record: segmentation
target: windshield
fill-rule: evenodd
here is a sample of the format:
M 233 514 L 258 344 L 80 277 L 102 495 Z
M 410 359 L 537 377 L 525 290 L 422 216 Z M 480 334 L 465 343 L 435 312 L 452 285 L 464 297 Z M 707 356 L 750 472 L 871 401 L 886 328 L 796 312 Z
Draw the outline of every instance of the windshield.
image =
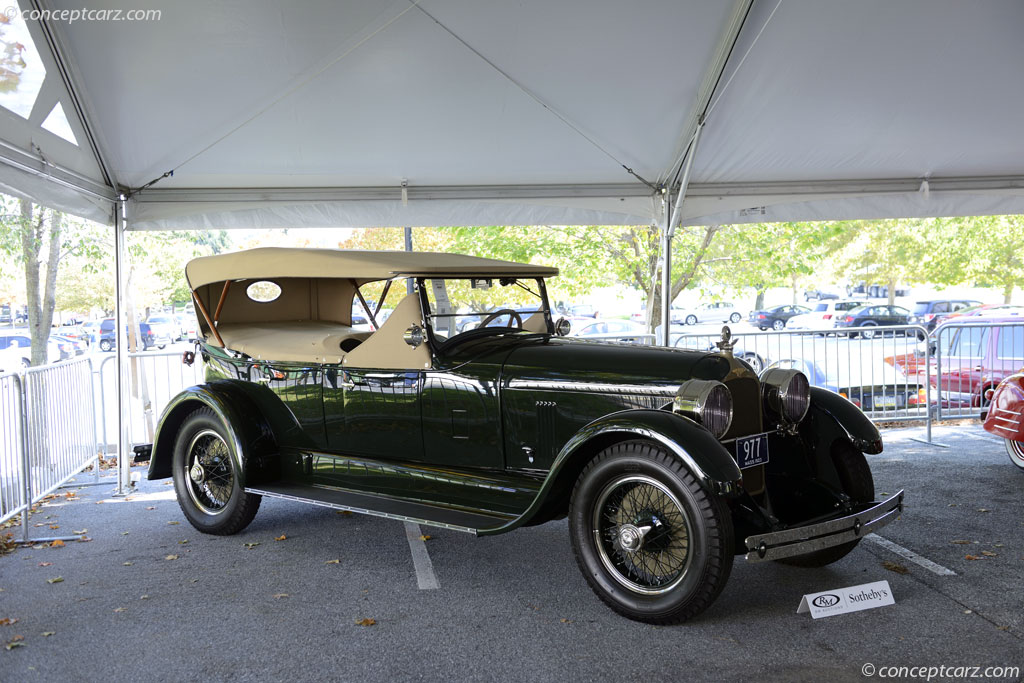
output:
M 447 278 L 424 280 L 429 307 L 428 322 L 435 340 L 442 343 L 473 330 L 492 327 L 496 332 L 522 329 L 535 332 L 548 331 L 545 313 L 547 306 L 541 281 L 509 278 Z

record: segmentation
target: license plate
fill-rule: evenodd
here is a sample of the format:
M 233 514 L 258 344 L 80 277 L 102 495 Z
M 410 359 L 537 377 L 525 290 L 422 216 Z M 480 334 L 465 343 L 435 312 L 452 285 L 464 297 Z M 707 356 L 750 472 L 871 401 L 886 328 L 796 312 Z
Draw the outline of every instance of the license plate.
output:
M 768 463 L 769 459 L 768 442 L 768 433 L 759 434 L 743 437 L 739 437 L 736 442 L 736 458 L 740 468 L 742 469 Z
M 873 404 L 875 408 L 897 408 L 897 397 L 894 395 L 875 395 L 873 398 Z

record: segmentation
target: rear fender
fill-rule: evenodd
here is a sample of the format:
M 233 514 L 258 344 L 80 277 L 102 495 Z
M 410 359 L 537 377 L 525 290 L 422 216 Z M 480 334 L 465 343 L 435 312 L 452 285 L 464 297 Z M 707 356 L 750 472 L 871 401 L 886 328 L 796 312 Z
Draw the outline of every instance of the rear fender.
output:
M 187 388 L 172 399 L 163 412 L 155 436 L 147 479 L 153 480 L 172 477 L 172 462 L 176 438 L 182 424 L 192 412 L 205 407 L 213 411 L 225 428 L 228 438 L 228 444 L 243 486 L 278 479 L 280 465 L 274 431 L 255 400 L 250 395 L 251 390 L 248 384 L 232 380 L 219 380 Z
M 577 478 L 588 462 L 601 451 L 617 442 L 640 439 L 658 443 L 685 464 L 703 487 L 713 495 L 733 496 L 740 491 L 741 473 L 730 453 L 705 428 L 688 418 L 666 410 L 632 409 L 609 414 L 584 426 L 560 450 L 544 483 L 531 505 L 521 516 L 500 527 L 480 532 L 487 535 L 504 532 L 526 524 L 534 524 L 562 516 L 567 512 L 569 499 Z

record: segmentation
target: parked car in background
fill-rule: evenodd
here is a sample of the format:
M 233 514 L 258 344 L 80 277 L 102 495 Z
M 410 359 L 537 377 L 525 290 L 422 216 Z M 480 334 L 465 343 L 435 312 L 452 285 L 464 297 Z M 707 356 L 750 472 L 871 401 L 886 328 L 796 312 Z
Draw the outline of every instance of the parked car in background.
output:
M 811 385 L 827 389 L 849 400 L 868 415 L 876 418 L 924 411 L 928 403 L 926 387 L 915 379 L 910 379 L 902 372 L 891 365 L 883 363 L 866 367 L 861 363 L 854 364 L 835 362 L 831 364 L 805 359 L 784 359 L 773 363 L 768 367 L 802 371 L 809 378 Z
M 165 338 L 172 342 L 180 339 L 181 330 L 177 320 L 172 314 L 158 314 L 156 315 L 150 315 L 145 321 L 150 327 L 155 335 L 160 338 Z
M 652 343 L 645 327 L 632 321 L 613 319 L 601 319 L 577 318 L 570 320 L 571 327 L 569 336 L 600 339 L 606 341 L 640 344 Z
M 97 344 L 99 340 L 101 321 L 87 321 L 82 323 L 81 327 L 91 346 Z
M 20 354 L 21 367 L 26 368 L 30 366 L 31 350 L 31 339 L 29 335 L 24 333 L 11 333 L 9 334 L 0 334 L 0 349 L 19 349 L 13 353 Z M 52 363 L 74 356 L 74 346 L 69 342 L 60 342 L 51 337 L 47 342 L 47 362 Z
M 52 335 L 51 339 L 57 342 L 61 352 L 61 360 L 65 360 L 86 353 L 88 349 L 88 344 L 86 340 L 75 339 L 64 335 Z
M 155 330 L 146 322 L 138 323 L 140 350 L 147 350 L 154 347 L 162 349 L 172 342 L 168 329 L 164 327 L 159 330 Z M 102 351 L 108 352 L 116 348 L 117 340 L 114 334 L 115 318 L 108 318 L 101 321 L 98 345 Z M 127 328 L 123 339 L 127 340 Z
M 29 363 L 20 347 L 16 346 L 0 346 L 0 374 L 5 374 L 18 372 L 29 367 Z
M 835 328 L 837 318 L 843 314 L 866 304 L 865 300 L 829 300 L 813 305 L 810 312 L 793 316 L 787 321 L 785 326 L 787 330 L 830 331 Z
M 885 305 L 866 305 L 855 308 L 836 318 L 836 330 L 847 330 L 850 337 L 862 336 L 867 339 L 873 338 L 877 332 L 872 328 L 883 326 L 902 326 L 909 325 L 912 317 L 910 311 L 902 307 Z
M 732 303 L 723 301 L 707 303 L 692 309 L 674 309 L 672 313 L 672 321 L 692 325 L 707 322 L 729 322 L 736 323 L 742 320 L 744 316 Z
M 933 299 L 914 302 L 911 312 L 915 319 L 915 323 L 923 325 L 930 333 L 936 328 L 940 318 L 961 310 L 981 305 L 980 301 L 968 299 Z
M 56 332 L 59 336 L 66 337 L 74 342 L 77 350 L 87 351 L 91 343 L 90 336 L 83 323 L 78 325 L 62 326 Z
M 818 300 L 835 300 L 841 298 L 838 289 L 825 289 L 811 289 L 805 290 L 804 295 L 805 301 Z
M 1004 445 L 1011 463 L 1024 472 L 1024 367 L 1021 370 L 1003 379 L 991 394 L 989 409 L 982 426 L 985 430 L 1004 439 Z
M 180 331 L 180 335 L 179 339 L 185 340 L 190 339 L 195 339 L 198 335 L 198 323 L 194 316 L 186 313 L 179 313 L 175 315 Z
M 749 314 L 748 321 L 753 325 L 762 330 L 772 329 L 779 331 L 784 329 L 788 320 L 795 316 L 810 312 L 811 309 L 805 306 L 795 305 L 782 305 L 766 309 L 753 311 Z
M 929 329 L 933 329 L 944 323 L 966 317 L 975 317 L 1024 316 L 1024 306 L 1009 304 L 981 304 L 959 309 L 953 312 L 941 314 L 936 314 L 932 320 L 933 326 Z

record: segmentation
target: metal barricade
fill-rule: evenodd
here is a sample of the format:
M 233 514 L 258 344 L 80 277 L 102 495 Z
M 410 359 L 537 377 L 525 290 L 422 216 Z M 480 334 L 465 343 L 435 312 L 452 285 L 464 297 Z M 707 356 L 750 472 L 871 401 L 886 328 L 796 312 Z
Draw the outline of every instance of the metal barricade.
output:
M 735 343 L 733 355 L 747 361 L 758 374 L 773 366 L 803 371 L 811 384 L 840 393 L 860 407 L 868 417 L 877 422 L 925 420 L 929 429 L 936 403 L 928 379 L 903 369 L 907 359 L 925 358 L 924 366 L 928 367 L 927 331 L 921 326 L 871 327 L 866 335 L 863 330 L 832 329 L 816 331 L 799 330 L 785 331 L 748 331 L 731 326 Z M 680 333 L 678 326 L 669 332 L 673 347 L 715 351 L 714 343 L 721 339 L 720 327 L 714 333 L 696 334 Z
M 0 449 L 0 518 L 0 524 L 28 509 L 28 502 L 24 469 L 24 419 L 22 382 L 20 376 L 13 374 L 0 376 Z
M 986 412 L 992 392 L 1004 378 L 1024 369 L 1024 322 L 951 322 L 939 326 L 934 337 L 934 382 L 939 401 L 937 419 L 977 418 Z
M 128 424 L 129 441 L 134 444 L 152 443 L 157 421 L 168 402 L 183 389 L 203 381 L 204 371 L 202 360 L 198 354 L 191 368 L 182 363 L 182 351 L 166 351 L 162 352 L 137 352 L 127 354 L 128 373 L 125 380 L 127 402 L 125 419 Z M 98 362 L 97 403 L 101 408 L 99 426 L 103 453 L 115 451 L 111 438 L 116 435 L 118 427 L 116 409 L 116 356 L 109 355 Z

